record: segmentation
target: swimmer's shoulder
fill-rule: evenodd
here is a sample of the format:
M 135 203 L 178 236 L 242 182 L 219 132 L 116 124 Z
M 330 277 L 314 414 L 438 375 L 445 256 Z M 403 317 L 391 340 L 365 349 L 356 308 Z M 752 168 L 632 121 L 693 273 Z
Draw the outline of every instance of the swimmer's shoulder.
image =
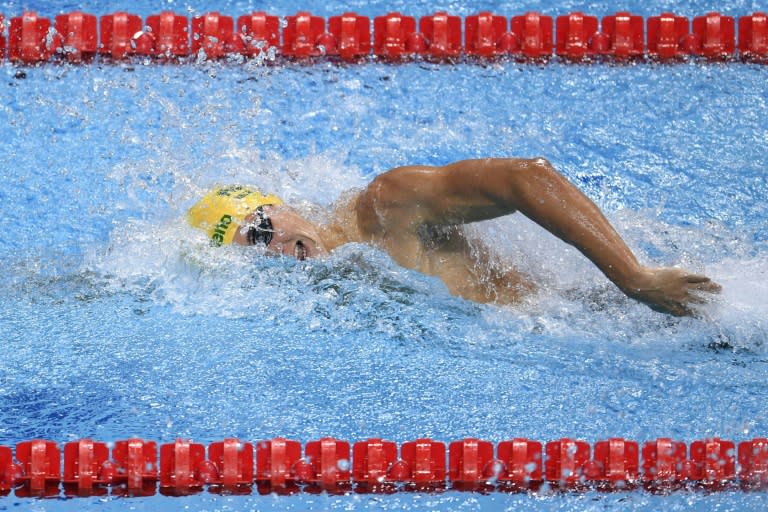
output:
M 326 247 L 330 250 L 346 243 L 371 242 L 371 233 L 359 220 L 367 218 L 365 210 L 359 207 L 360 198 L 365 190 L 353 189 L 342 194 L 333 204 L 324 222 L 321 222 L 321 233 Z
M 363 189 L 359 189 L 349 192 L 342 197 L 334 210 L 337 216 L 343 218 L 345 223 L 355 229 L 359 241 L 370 241 L 371 238 L 381 231 L 381 225 L 380 220 L 376 214 L 374 198 L 368 191 L 369 187 Z
M 433 175 L 440 173 L 442 167 L 422 165 L 410 165 L 391 169 L 377 176 L 363 189 L 353 191 L 339 202 L 345 208 L 354 212 L 360 233 L 370 241 L 383 236 L 401 235 L 407 232 L 411 235 L 418 223 L 421 207 L 432 195 L 430 184 L 434 183 Z

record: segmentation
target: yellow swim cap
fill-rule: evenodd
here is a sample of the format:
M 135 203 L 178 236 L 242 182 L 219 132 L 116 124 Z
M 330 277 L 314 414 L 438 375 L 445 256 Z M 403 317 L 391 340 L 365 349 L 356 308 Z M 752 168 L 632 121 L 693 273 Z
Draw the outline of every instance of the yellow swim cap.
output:
M 255 189 L 243 186 L 220 186 L 211 190 L 199 201 L 191 207 L 188 213 L 188 220 L 192 226 L 205 230 L 214 245 L 230 244 L 237 230 L 246 217 L 261 206 L 270 205 L 279 205 L 284 203 L 277 196 L 270 194 L 264 195 Z

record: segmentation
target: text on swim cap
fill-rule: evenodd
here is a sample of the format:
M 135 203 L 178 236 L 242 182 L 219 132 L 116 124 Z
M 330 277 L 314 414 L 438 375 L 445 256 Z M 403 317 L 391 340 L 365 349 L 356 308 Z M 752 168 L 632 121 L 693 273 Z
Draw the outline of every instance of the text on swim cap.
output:
M 221 246 L 224 241 L 224 235 L 228 227 L 232 221 L 232 215 L 226 214 L 221 217 L 220 221 L 216 224 L 215 228 L 211 236 L 213 244 L 216 246 Z

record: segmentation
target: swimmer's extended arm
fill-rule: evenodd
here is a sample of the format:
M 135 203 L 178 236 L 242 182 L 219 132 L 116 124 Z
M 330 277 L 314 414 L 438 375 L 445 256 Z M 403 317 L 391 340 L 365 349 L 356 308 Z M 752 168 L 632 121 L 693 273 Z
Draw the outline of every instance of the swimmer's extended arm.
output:
M 688 314 L 687 304 L 698 299 L 689 292 L 696 290 L 715 292 L 720 288 L 704 276 L 691 274 L 679 269 L 654 269 L 642 266 L 596 205 L 560 174 L 545 159 L 484 159 L 457 162 L 443 167 L 403 167 L 385 173 L 372 182 L 365 194 L 379 215 L 396 225 L 415 229 L 422 224 L 459 224 L 493 218 L 519 211 L 564 241 L 575 247 L 587 257 L 626 294 L 657 309 L 677 315 Z

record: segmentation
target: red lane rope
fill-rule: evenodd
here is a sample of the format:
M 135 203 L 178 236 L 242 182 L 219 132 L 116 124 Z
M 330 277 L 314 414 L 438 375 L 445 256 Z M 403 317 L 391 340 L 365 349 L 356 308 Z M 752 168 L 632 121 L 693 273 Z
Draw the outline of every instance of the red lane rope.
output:
M 425 438 L 400 444 L 376 438 L 353 443 L 327 437 L 301 445 L 298 441 L 281 438 L 251 442 L 230 438 L 206 446 L 183 439 L 157 446 L 157 442 L 136 438 L 109 443 L 83 439 L 66 443 L 62 451 L 56 442 L 45 440 L 22 441 L 16 445 L 14 458 L 11 448 L 0 445 L 0 496 L 14 490 L 16 497 L 52 497 L 64 492 L 65 496 L 117 495 L 122 496 L 147 496 L 156 494 L 178 495 L 199 492 L 204 488 L 242 494 L 267 493 L 325 492 L 329 493 L 464 490 L 477 491 L 606 490 L 615 491 L 645 489 L 653 492 L 700 488 L 710 491 L 738 489 L 759 490 L 768 489 L 768 438 L 756 438 L 738 443 L 718 438 L 693 441 L 690 445 L 666 437 L 642 443 L 617 437 L 591 444 L 569 437 L 545 443 L 517 437 L 497 444 L 472 438 L 446 443 Z
M 695 57 L 724 61 L 738 59 L 768 63 L 768 16 L 762 11 L 735 18 L 715 12 L 690 18 L 667 12 L 647 19 L 624 11 L 599 18 L 579 12 L 554 17 L 531 12 L 508 18 L 487 11 L 463 18 L 440 12 L 417 19 L 397 12 L 371 18 L 350 12 L 326 19 L 304 12 L 282 18 L 262 12 L 254 12 L 236 18 L 214 12 L 190 18 L 168 11 L 142 19 L 137 15 L 121 11 L 99 17 L 78 11 L 56 16 L 54 22 L 31 11 L 9 19 L 7 41 L 5 35 L 6 18 L 0 14 L 0 52 L 15 64 L 27 65 L 57 60 L 77 63 L 90 61 L 98 56 L 106 60 L 120 60 L 132 57 L 189 61 L 259 58 L 273 60 L 280 57 L 295 60 L 326 58 L 362 63 L 372 57 L 387 61 L 399 61 L 417 58 L 453 63 L 462 58 L 533 60 L 547 60 L 553 56 L 575 62 L 602 59 L 620 61 L 648 59 L 666 61 Z

